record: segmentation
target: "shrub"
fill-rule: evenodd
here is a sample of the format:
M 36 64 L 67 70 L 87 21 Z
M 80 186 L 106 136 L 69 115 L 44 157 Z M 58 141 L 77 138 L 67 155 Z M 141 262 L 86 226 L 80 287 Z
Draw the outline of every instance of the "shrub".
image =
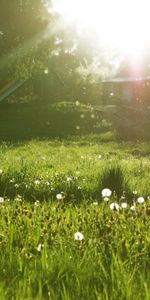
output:
M 122 194 L 123 196 L 124 190 L 128 196 L 132 193 L 130 192 L 127 181 L 120 166 L 118 164 L 114 164 L 104 169 L 104 170 L 99 180 L 99 189 L 109 188 L 110 189 L 116 193 L 117 197 L 118 198 L 120 198 Z

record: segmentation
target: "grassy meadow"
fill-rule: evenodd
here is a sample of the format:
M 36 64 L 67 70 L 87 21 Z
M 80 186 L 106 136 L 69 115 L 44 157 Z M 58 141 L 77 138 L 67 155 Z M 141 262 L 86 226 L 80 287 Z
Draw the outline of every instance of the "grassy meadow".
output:
M 150 250 L 149 220 L 150 212 L 150 146 L 149 142 L 129 141 L 118 140 L 115 131 L 110 130 L 110 123 L 102 120 L 99 133 L 95 132 L 81 132 L 83 113 L 80 112 L 81 124 L 76 118 L 69 121 L 77 133 L 71 136 L 70 132 L 65 138 L 56 136 L 52 138 L 20 140 L 16 141 L 17 131 L 15 132 L 14 141 L 4 141 L 2 136 L 0 147 L 0 282 L 0 299 L 23 300 L 41 299 L 60 300 L 118 300 L 150 300 L 150 262 L 149 258 Z M 3 134 L 6 138 L 9 124 L 3 127 Z M 89 127 L 95 119 L 90 112 L 89 119 Z M 86 123 L 83 124 L 86 131 Z

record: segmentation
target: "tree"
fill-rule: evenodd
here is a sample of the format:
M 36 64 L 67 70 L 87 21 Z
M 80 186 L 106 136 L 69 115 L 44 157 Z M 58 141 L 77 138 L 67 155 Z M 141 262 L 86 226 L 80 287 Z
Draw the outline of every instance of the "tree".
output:
M 46 7 L 45 5 L 46 1 L 34 0 L 15 0 L 11 1 L 7 0 L 1 0 L 0 18 L 1 22 L 0 23 L 1 39 L 0 56 L 6 54 L 10 51 L 14 49 L 26 41 L 33 37 L 47 26 L 49 20 L 48 19 Z
M 7 0 L 1 0 L 0 19 L 0 57 L 1 67 L 3 75 L 7 74 L 7 76 L 11 74 L 11 71 L 14 75 L 14 68 L 17 64 L 16 62 L 17 60 L 21 61 L 21 56 L 27 55 L 26 58 L 28 64 L 29 52 L 33 53 L 33 49 L 38 43 L 42 35 L 46 29 L 51 20 L 47 10 L 46 4 L 49 3 L 50 6 L 50 1 L 42 0 L 15 0 L 11 1 Z

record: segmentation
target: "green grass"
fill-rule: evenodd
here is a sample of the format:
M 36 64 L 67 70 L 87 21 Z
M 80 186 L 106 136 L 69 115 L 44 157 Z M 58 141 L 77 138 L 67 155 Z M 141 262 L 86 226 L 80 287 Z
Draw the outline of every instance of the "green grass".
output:
M 0 159 L 1 163 L 0 167 L 3 171 L 0 177 L 0 196 L 5 196 L 13 199 L 18 193 L 27 200 L 32 201 L 39 199 L 40 201 L 49 199 L 55 199 L 56 194 L 63 191 L 68 201 L 73 193 L 75 200 L 80 200 L 84 198 L 90 198 L 100 200 L 100 190 L 106 186 L 117 192 L 116 189 L 118 187 L 120 197 L 124 189 L 128 196 L 132 195 L 132 191 L 137 190 L 138 194 L 146 197 L 150 192 L 150 180 L 149 143 L 131 143 L 108 141 L 106 132 L 106 139 L 104 143 L 104 134 L 75 138 L 71 140 L 39 141 L 32 141 L 22 144 L 15 144 L 15 145 L 3 143 L 0 148 Z M 116 169 L 117 174 L 115 176 L 113 169 Z M 35 180 L 39 180 L 39 184 L 35 184 Z
M 98 300 L 113 299 L 150 300 L 149 273 L 150 268 L 149 259 L 150 244 L 149 227 L 149 210 L 150 180 L 149 143 L 116 142 L 113 133 L 103 133 L 99 135 L 87 135 L 64 140 L 34 140 L 24 143 L 13 144 L 9 143 L 2 143 L 0 147 L 0 196 L 5 201 L 0 203 L 0 299 L 30 300 L 35 299 L 74 300 L 79 299 Z M 120 206 L 123 201 L 128 203 L 128 208 L 115 211 L 110 209 L 110 203 L 117 202 Z M 112 194 L 108 203 L 102 199 L 101 192 L 103 188 L 111 188 Z M 130 208 L 139 196 L 143 196 L 145 200 L 144 204 L 137 204 L 135 212 Z M 74 234 L 79 231 L 85 236 L 81 242 L 74 239 Z M 62 192 L 63 199 L 57 200 L 56 195 Z M 119 192 L 115 191 L 118 187 Z M 137 194 L 132 193 L 136 190 Z
M 148 255 L 149 251 L 149 241 L 148 232 L 149 228 L 147 207 L 139 206 L 135 212 L 129 210 L 117 212 L 110 210 L 109 205 L 104 203 L 99 206 L 85 202 L 77 206 L 72 204 L 66 205 L 63 201 L 43 203 L 38 206 L 22 202 L 10 202 L 6 201 L 1 207 L 1 241 L 0 256 L 1 260 L 0 271 L 0 291 L 1 299 L 119 299 L 148 299 L 149 261 Z M 74 240 L 74 234 L 78 231 L 82 232 L 85 240 L 79 241 Z

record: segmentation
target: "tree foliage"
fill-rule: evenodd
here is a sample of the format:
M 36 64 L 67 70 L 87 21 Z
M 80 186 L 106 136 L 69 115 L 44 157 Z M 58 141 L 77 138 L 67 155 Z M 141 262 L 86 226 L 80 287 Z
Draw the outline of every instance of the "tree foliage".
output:
M 15 0 L 11 1 L 7 0 L 1 0 L 0 18 L 1 22 L 0 21 L 1 39 L 0 56 L 5 54 L 14 49 L 26 41 L 27 41 L 40 31 L 44 29 L 48 22 L 45 4 L 45 1 L 37 0 Z
M 69 27 L 62 24 L 57 14 L 49 14 L 47 8 L 52 2 L 48 0 L 14 0 L 10 2 L 9 0 L 1 0 L 1 4 L 0 17 L 1 21 L 0 34 L 0 50 L 1 70 L 3 66 L 3 77 L 7 77 L 11 78 L 15 76 L 18 78 L 32 78 L 34 81 L 34 94 L 38 93 L 37 85 L 43 85 L 47 80 L 48 93 L 52 98 L 75 99 L 91 102 L 94 97 L 99 97 L 98 78 L 99 80 L 99 70 L 103 71 L 105 67 L 108 67 L 104 59 L 100 54 L 96 46 L 96 41 L 94 37 L 89 44 L 90 37 L 88 32 L 84 32 L 82 35 L 78 34 L 78 30 L 77 26 Z M 94 72 L 96 76 L 93 76 Z

